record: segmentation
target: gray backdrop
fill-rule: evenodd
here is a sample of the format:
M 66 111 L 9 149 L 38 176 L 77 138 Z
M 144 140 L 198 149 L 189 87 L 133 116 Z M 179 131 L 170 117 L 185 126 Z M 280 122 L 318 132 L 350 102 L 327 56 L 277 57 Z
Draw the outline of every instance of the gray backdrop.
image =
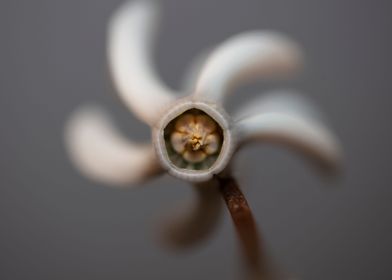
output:
M 236 239 L 227 212 L 212 237 L 198 247 L 184 252 L 166 251 L 156 240 L 156 226 L 161 214 L 181 202 L 191 199 L 193 194 L 187 184 L 166 176 L 132 190 L 121 191 L 91 182 L 78 174 L 66 157 L 62 137 L 64 123 L 69 113 L 81 103 L 95 102 L 104 106 L 114 115 L 124 133 L 136 140 L 149 140 L 149 129 L 124 108 L 115 95 L 108 74 L 105 57 L 105 30 L 108 17 L 121 1 L 97 0 L 1 0 L 0 5 L 0 171 L 0 279 L 236 279 L 239 269 Z M 287 33 L 305 47 L 307 58 L 306 70 L 297 80 L 278 84 L 264 83 L 243 88 L 230 99 L 229 109 L 262 91 L 279 86 L 292 87 L 307 94 L 322 108 L 345 148 L 345 174 L 336 181 L 325 181 L 302 159 L 280 148 L 254 145 L 243 150 L 236 162 L 238 176 L 252 207 L 268 248 L 278 264 L 301 279 L 392 279 L 391 253 L 392 245 L 391 222 L 392 215 L 391 192 L 391 77 L 391 6 L 389 1 L 341 0 L 316 1 L 311 0 L 168 0 L 163 2 L 164 14 L 157 54 L 159 70 L 170 86 L 178 86 L 188 63 L 198 52 L 221 41 L 231 35 L 247 29 L 275 29 Z

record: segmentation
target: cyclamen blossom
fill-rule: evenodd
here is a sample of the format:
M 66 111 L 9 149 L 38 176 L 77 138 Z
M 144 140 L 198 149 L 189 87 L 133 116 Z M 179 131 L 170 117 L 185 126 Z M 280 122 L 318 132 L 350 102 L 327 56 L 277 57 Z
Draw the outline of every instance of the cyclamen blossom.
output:
M 304 98 L 288 90 L 278 90 L 264 95 L 239 109 L 236 114 L 230 115 L 226 112 L 223 105 L 226 95 L 246 82 L 257 79 L 289 77 L 301 68 L 303 55 L 299 46 L 284 35 L 268 31 L 255 31 L 243 33 L 230 38 L 212 50 L 193 70 L 194 75 L 190 79 L 190 92 L 177 92 L 167 87 L 157 75 L 152 58 L 154 40 L 158 24 L 159 9 L 154 1 L 135 1 L 126 3 L 112 16 L 108 31 L 108 58 L 113 81 L 122 100 L 137 117 L 152 128 L 152 143 L 135 143 L 125 138 L 118 132 L 107 114 L 95 107 L 82 107 L 71 116 L 66 128 L 66 143 L 71 159 L 81 172 L 92 179 L 112 185 L 131 187 L 156 175 L 167 172 L 196 186 L 201 198 L 193 217 L 208 209 L 210 216 L 218 210 L 219 195 L 207 187 L 212 182 L 213 176 L 220 176 L 229 169 L 233 156 L 248 141 L 283 144 L 328 167 L 337 167 L 341 158 L 341 151 L 335 136 L 318 118 L 318 113 Z

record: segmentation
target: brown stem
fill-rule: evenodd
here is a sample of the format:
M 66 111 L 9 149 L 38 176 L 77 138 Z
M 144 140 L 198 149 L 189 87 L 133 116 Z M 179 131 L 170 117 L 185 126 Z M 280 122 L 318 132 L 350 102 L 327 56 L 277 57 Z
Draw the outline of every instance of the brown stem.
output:
M 245 260 L 245 263 L 252 277 L 252 278 L 263 279 L 266 274 L 261 245 L 257 227 L 250 208 L 243 194 L 234 178 L 225 178 L 217 177 L 219 184 L 221 193 L 225 201 L 235 226 L 237 234 L 239 238 Z

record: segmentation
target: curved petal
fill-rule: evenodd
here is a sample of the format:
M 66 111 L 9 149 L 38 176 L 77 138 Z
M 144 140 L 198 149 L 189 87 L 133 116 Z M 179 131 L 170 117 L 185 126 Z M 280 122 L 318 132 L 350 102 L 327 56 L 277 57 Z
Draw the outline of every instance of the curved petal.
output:
M 340 165 L 342 158 L 342 154 L 340 145 L 332 132 L 319 120 L 321 115 L 302 98 L 281 94 L 277 94 L 255 101 L 250 105 L 241 110 L 240 117 L 237 116 L 235 124 L 235 131 L 238 137 L 240 145 L 252 140 L 256 140 L 271 143 L 283 144 L 300 152 L 309 157 L 325 169 L 330 170 L 336 170 Z M 258 114 L 253 110 L 259 107 Z
M 298 45 L 284 36 L 273 32 L 265 32 L 255 31 L 238 35 L 231 38 L 225 42 L 212 53 L 202 70 L 197 83 L 196 91 L 194 95 L 198 98 L 214 102 L 221 102 L 225 95 L 241 83 L 256 78 L 268 78 L 287 75 L 296 71 L 302 64 L 302 54 Z
M 215 228 L 222 212 L 222 203 L 218 187 L 215 181 L 211 181 L 207 183 L 194 185 L 197 196 L 195 202 L 192 206 L 186 205 L 186 209 L 177 210 L 174 219 L 169 220 L 169 222 L 165 221 L 163 228 L 163 242 L 171 247 L 180 249 L 191 246 L 200 241 L 205 239 Z
M 71 159 L 77 168 L 86 176 L 94 180 L 113 185 L 126 186 L 140 182 L 160 172 L 161 170 L 155 157 L 155 153 L 151 144 L 134 144 L 119 134 L 108 116 L 100 109 L 93 107 L 85 107 L 76 111 L 67 122 L 65 133 L 65 141 L 67 150 Z
M 152 59 L 152 54 L 156 30 L 158 26 L 158 20 L 159 8 L 156 1 L 142 1 L 128 1 L 114 14 L 109 24 L 108 37 L 108 52 L 109 64 L 114 82 L 120 96 L 125 103 L 135 114 L 139 119 L 151 125 L 155 123 L 162 109 L 175 99 L 173 92 L 164 85 L 156 73 Z

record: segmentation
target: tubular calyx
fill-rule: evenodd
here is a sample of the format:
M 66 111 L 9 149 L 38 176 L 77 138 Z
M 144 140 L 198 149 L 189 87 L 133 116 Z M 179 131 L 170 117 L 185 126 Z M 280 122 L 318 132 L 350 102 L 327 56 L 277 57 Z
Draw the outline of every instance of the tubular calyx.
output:
M 200 110 L 192 109 L 185 112 L 170 122 L 165 129 L 165 143 L 170 159 L 177 167 L 192 170 L 206 170 L 212 166 L 216 160 L 222 147 L 223 135 L 222 130 L 218 124 L 209 116 Z

